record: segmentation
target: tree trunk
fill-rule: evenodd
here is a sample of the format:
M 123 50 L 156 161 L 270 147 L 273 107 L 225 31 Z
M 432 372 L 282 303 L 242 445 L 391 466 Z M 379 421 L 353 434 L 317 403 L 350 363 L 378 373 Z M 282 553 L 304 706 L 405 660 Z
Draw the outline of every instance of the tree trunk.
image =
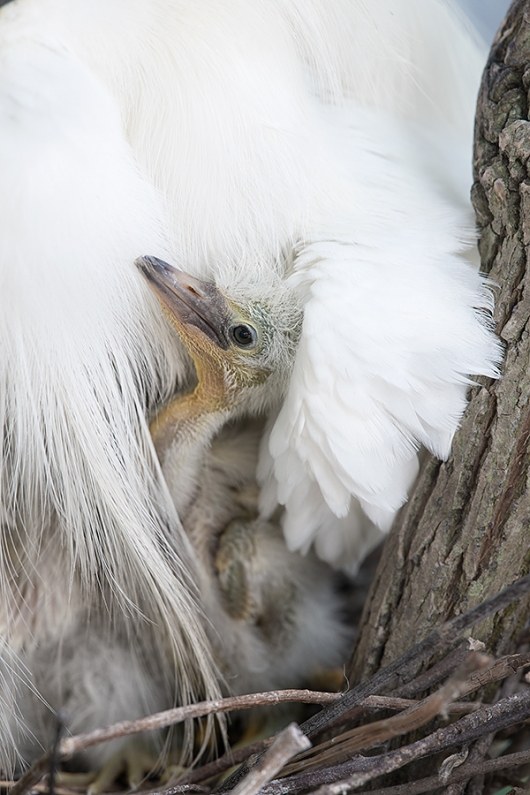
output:
M 493 45 L 483 78 L 478 104 L 475 139 L 473 200 L 479 225 L 482 267 L 496 284 L 495 328 L 507 347 L 502 379 L 496 382 L 483 381 L 472 391 L 470 404 L 454 442 L 451 458 L 443 464 L 431 457 L 425 463 L 413 495 L 388 538 L 367 602 L 349 675 L 353 685 L 400 655 L 443 621 L 479 603 L 530 571 L 530 506 L 528 441 L 530 436 L 530 279 L 530 123 L 527 118 L 530 77 L 530 1 L 515 0 Z M 530 612 L 527 599 L 475 628 L 472 635 L 484 641 L 488 650 L 497 655 L 513 651 Z

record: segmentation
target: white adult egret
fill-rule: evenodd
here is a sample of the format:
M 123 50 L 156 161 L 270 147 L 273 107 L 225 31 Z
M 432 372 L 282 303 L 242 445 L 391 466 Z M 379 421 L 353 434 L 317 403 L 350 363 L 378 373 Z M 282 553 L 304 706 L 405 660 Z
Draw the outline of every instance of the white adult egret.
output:
M 51 737 L 51 715 L 42 702 L 68 710 L 73 731 L 146 712 L 172 702 L 176 670 L 178 699 L 217 693 L 217 676 L 196 600 L 193 556 L 156 463 L 146 420 L 190 380 L 186 356 L 180 354 L 133 260 L 147 253 L 178 263 L 195 276 L 214 279 L 221 291 L 242 280 L 259 298 L 280 276 L 305 305 L 302 331 L 288 387 L 270 416 L 259 465 L 264 519 L 284 504 L 284 528 L 290 549 L 305 549 L 315 540 L 318 553 L 331 562 L 354 565 L 362 553 L 360 504 L 380 526 L 387 529 L 415 474 L 419 444 L 445 457 L 463 410 L 469 374 L 496 375 L 500 352 L 489 326 L 490 297 L 482 279 L 466 265 L 462 254 L 473 238 L 466 198 L 473 106 L 483 54 L 448 1 L 431 0 L 119 0 L 13 0 L 0 11 L 0 287 L 0 413 L 2 472 L 1 618 L 3 651 L 0 727 L 1 765 L 32 758 Z

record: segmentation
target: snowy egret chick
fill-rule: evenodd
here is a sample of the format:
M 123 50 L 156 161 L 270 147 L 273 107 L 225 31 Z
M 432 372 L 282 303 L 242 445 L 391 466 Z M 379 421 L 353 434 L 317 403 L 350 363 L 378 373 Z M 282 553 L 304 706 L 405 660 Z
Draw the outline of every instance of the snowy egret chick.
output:
M 311 554 L 305 557 L 287 550 L 279 523 L 258 518 L 258 490 L 255 473 L 264 420 L 251 417 L 267 411 L 281 396 L 282 384 L 287 381 L 300 327 L 299 307 L 285 299 L 280 289 L 267 295 L 267 300 L 243 299 L 236 303 L 222 294 L 213 284 L 196 279 L 153 257 L 142 257 L 137 262 L 194 362 L 198 381 L 193 392 L 176 398 L 158 414 L 151 425 L 152 436 L 170 492 L 184 527 L 198 555 L 202 577 L 200 588 L 204 608 L 213 628 L 211 638 L 218 663 L 232 691 L 242 692 L 301 684 L 321 670 L 340 663 L 347 634 L 340 620 L 340 601 L 335 592 L 335 576 L 331 569 Z

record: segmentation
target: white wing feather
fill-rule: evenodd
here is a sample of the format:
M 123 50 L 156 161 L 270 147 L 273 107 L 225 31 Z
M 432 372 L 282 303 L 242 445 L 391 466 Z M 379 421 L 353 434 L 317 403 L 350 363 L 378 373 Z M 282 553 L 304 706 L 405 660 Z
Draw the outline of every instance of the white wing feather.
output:
M 491 332 L 489 317 L 493 299 L 483 279 L 465 261 L 461 254 L 470 235 L 467 212 L 442 197 L 443 189 L 432 177 L 426 178 L 401 148 L 401 140 L 411 141 L 413 129 L 402 139 L 399 127 L 383 141 L 381 137 L 381 117 L 355 110 L 355 122 L 346 123 L 351 147 L 343 162 L 358 190 L 352 200 L 349 218 L 331 222 L 316 240 L 302 244 L 294 264 L 293 284 L 305 291 L 307 297 L 302 336 L 287 397 L 271 432 L 268 445 L 270 457 L 264 448 L 259 472 L 264 484 L 262 510 L 269 513 L 275 498 L 286 507 L 284 527 L 290 547 L 304 549 L 318 536 L 320 550 L 331 563 L 352 566 L 362 555 L 362 535 L 357 550 L 348 537 L 341 543 L 334 516 L 347 519 L 343 528 L 350 533 L 358 523 L 351 511 L 351 497 L 358 499 L 370 519 L 387 531 L 397 510 L 404 503 L 417 471 L 416 453 L 420 444 L 445 459 L 465 407 L 470 373 L 497 377 L 501 351 Z M 335 540 L 326 546 L 322 541 L 326 526 Z M 330 510 L 327 515 L 319 503 L 322 498 Z M 418 147 L 427 145 L 418 137 Z

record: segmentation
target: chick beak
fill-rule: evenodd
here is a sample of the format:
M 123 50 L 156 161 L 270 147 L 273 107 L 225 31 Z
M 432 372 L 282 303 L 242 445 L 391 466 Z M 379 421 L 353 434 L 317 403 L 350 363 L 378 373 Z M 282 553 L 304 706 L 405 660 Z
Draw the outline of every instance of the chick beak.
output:
M 137 259 L 135 263 L 145 276 L 167 315 L 177 329 L 193 334 L 195 328 L 200 331 L 219 348 L 226 350 L 230 347 L 223 329 L 227 328 L 230 310 L 226 300 L 213 284 L 195 278 L 185 272 L 174 268 L 158 258 L 150 256 L 142 256 Z

